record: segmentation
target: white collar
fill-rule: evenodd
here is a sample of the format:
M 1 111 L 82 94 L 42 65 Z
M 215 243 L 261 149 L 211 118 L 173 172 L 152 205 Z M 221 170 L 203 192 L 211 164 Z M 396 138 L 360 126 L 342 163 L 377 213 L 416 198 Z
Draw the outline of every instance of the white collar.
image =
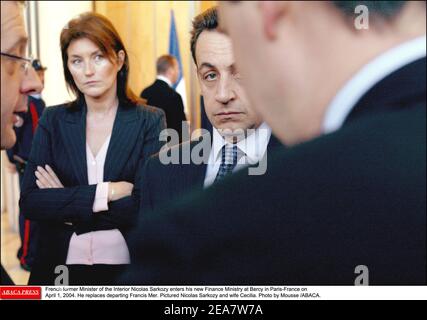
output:
M 334 132 L 341 127 L 353 108 L 362 97 L 377 83 L 395 71 L 408 64 L 426 56 L 426 35 L 408 41 L 389 50 L 377 57 L 366 65 L 351 78 L 338 93 L 332 101 L 326 111 L 323 123 L 322 130 L 325 134 Z
M 170 87 L 172 87 L 172 84 L 170 80 L 166 77 L 162 75 L 157 75 L 156 79 L 159 80 L 166 82 L 169 86 Z
M 246 155 L 248 163 L 246 164 L 255 164 L 261 161 L 267 149 L 268 144 L 271 136 L 271 129 L 266 123 L 262 123 L 257 129 L 244 139 L 240 141 L 236 144 L 239 150 L 243 152 Z M 221 152 L 224 145 L 229 144 L 220 134 L 216 128 L 213 128 L 213 140 L 212 147 L 213 159 L 211 159 L 215 162 L 220 161 L 221 157 Z
M 41 100 L 42 98 L 41 94 L 39 93 L 33 93 L 35 94 L 30 94 L 30 96 L 36 99 Z

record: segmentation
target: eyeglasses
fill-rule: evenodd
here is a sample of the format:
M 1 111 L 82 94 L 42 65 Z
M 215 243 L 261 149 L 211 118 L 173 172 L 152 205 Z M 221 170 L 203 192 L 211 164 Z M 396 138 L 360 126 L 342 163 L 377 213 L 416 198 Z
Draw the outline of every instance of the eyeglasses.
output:
M 34 60 L 35 59 L 31 56 L 27 58 L 14 55 L 2 52 L 0 52 L 0 55 L 7 58 L 12 59 L 16 61 L 20 61 L 21 63 L 21 67 L 24 74 L 27 75 L 28 73 L 28 71 Z

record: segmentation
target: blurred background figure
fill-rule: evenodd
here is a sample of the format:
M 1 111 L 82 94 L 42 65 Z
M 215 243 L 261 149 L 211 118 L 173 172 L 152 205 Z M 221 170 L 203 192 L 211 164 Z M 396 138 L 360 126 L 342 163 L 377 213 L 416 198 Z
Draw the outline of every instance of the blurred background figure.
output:
M 152 84 L 157 75 L 156 68 L 156 59 L 165 54 L 169 54 L 177 58 L 181 67 L 180 83 L 185 83 L 185 89 L 180 92 L 180 86 L 175 89 L 182 97 L 186 119 L 191 125 L 191 130 L 197 130 L 201 124 L 200 92 L 197 81 L 197 74 L 192 62 L 190 43 L 191 19 L 201 12 L 214 5 L 215 1 L 204 1 L 170 2 L 162 1 L 154 2 L 136 1 L 123 3 L 118 1 L 57 1 L 53 2 L 37 1 L 26 1 L 22 8 L 22 30 L 29 39 L 29 45 L 20 56 L 33 56 L 39 58 L 43 65 L 47 65 L 49 73 L 43 91 L 43 100 L 48 107 L 75 100 L 76 96 L 67 86 L 64 77 L 61 53 L 58 49 L 58 39 L 66 22 L 84 12 L 100 13 L 112 21 L 130 53 L 128 59 L 133 68 L 129 73 L 128 87 L 134 92 L 138 92 Z M 2 236 L 1 253 L 3 266 L 18 284 L 27 284 L 29 274 L 20 267 L 20 262 L 15 255 L 22 243 L 19 234 L 19 178 L 14 164 L 15 173 L 11 174 L 8 169 L 6 152 L 2 152 L 1 173 L 1 232 Z M 6 102 L 19 98 L 17 94 L 3 95 L 3 92 L 16 92 L 11 81 L 2 79 L 2 105 L 13 105 Z M 6 76 L 10 70 L 10 66 L 14 65 L 13 59 L 2 55 L 2 71 Z M 7 26 L 13 19 L 10 11 L 2 10 L 2 26 Z M 8 140 L 13 136 L 5 134 L 7 130 L 1 133 L 2 146 L 13 147 Z M 2 123 L 9 121 L 4 115 L 6 110 L 2 108 Z M 2 46 L 6 38 L 4 28 L 2 28 Z M 17 52 L 5 51 L 11 54 L 18 56 Z M 9 130 L 14 131 L 13 124 Z M 9 127 L 5 125 L 2 130 Z
M 11 172 L 18 172 L 19 184 L 21 186 L 24 173 L 30 152 L 34 135 L 40 118 L 45 108 L 45 103 L 40 95 L 44 87 L 44 80 L 46 67 L 41 64 L 40 60 L 36 59 L 31 63 L 38 76 L 42 85 L 40 90 L 29 95 L 28 102 L 28 108 L 26 112 L 19 113 L 20 120 L 15 124 L 14 128 L 17 139 L 15 144 L 12 149 L 7 150 L 7 155 L 10 162 L 9 168 Z M 21 245 L 18 251 L 17 256 L 20 262 L 21 267 L 25 270 L 30 271 L 36 254 L 36 247 L 38 232 L 38 228 L 36 222 L 25 219 L 24 215 L 21 211 L 19 214 L 19 232 L 21 241 Z
M 27 96 L 34 92 L 40 92 L 42 88 L 40 81 L 31 66 L 32 60 L 24 56 L 26 52 L 28 40 L 24 25 L 22 10 L 20 6 L 20 1 L 1 1 L 1 106 L 1 149 L 12 148 L 16 141 L 16 135 L 13 126 L 17 124 L 19 119 L 18 113 L 27 111 Z M 14 284 L 1 264 L 1 284 Z
M 148 104 L 160 108 L 164 111 L 166 116 L 167 128 L 175 130 L 179 136 L 179 142 L 183 141 L 182 123 L 187 121 L 181 96 L 173 89 L 173 85 L 178 81 L 180 74 L 179 65 L 177 60 L 174 56 L 168 55 L 163 55 L 157 59 L 156 65 L 157 77 L 155 82 L 141 92 L 141 98 L 146 99 Z

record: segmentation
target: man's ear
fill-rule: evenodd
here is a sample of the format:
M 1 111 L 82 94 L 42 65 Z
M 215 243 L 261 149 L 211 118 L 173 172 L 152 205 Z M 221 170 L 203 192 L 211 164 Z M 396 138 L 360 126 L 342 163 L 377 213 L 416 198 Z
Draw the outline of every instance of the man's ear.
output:
M 259 7 L 261 14 L 262 19 L 262 23 L 265 34 L 270 41 L 276 39 L 278 31 L 277 26 L 278 28 L 278 23 L 285 13 L 287 8 L 287 1 L 259 1 Z

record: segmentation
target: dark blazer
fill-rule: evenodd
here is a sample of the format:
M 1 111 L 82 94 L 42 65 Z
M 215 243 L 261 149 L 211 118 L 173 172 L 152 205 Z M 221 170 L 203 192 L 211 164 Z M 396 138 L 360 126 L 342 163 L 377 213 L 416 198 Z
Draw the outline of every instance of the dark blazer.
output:
M 181 96 L 165 82 L 161 80 L 156 80 L 153 84 L 145 89 L 141 93 L 141 98 L 146 99 L 148 104 L 162 109 L 165 113 L 166 116 L 167 128 L 174 129 L 179 133 L 180 141 L 182 141 L 182 121 L 186 121 L 186 115 L 185 117 L 183 102 Z
M 109 203 L 109 211 L 93 214 L 92 209 L 97 185 L 88 185 L 86 157 L 86 106 L 83 104 L 68 108 L 64 105 L 47 108 L 41 118 L 34 138 L 33 145 L 24 178 L 20 202 L 20 206 L 27 219 L 38 221 L 40 226 L 40 238 L 38 252 L 29 283 L 38 284 L 52 284 L 54 277 L 54 266 L 65 264 L 70 238 L 74 231 L 78 234 L 98 230 L 108 230 L 118 228 L 126 238 L 126 234 L 136 221 L 139 198 L 138 178 L 146 158 L 160 150 L 159 133 L 165 127 L 163 111 L 154 108 L 144 107 L 121 103 L 115 120 L 104 168 L 104 181 L 127 181 L 134 184 L 134 195 Z M 62 189 L 39 189 L 36 184 L 35 173 L 37 166 L 50 165 L 64 186 Z M 64 223 L 71 222 L 72 226 Z
M 202 148 L 201 143 L 212 144 L 210 136 L 203 136 L 195 141 L 187 141 L 179 145 L 163 151 L 147 160 L 142 176 L 141 198 L 140 215 L 142 215 L 148 210 L 152 210 L 160 207 L 190 191 L 203 190 L 209 152 L 205 155 L 206 159 L 201 164 L 189 163 L 182 163 L 182 161 L 176 164 L 162 164 L 161 160 L 161 154 L 168 155 L 172 153 L 179 154 L 181 159 L 184 152 L 192 152 L 197 147 Z M 270 156 L 275 148 L 284 146 L 272 134 L 267 148 L 268 156 Z
M 11 149 L 7 150 L 7 154 L 9 159 L 11 163 L 16 163 L 16 160 L 12 156 L 16 155 L 26 161 L 28 159 L 30 152 L 33 138 L 34 134 L 34 127 L 37 126 L 38 119 L 40 118 L 45 108 L 45 103 L 42 99 L 38 99 L 30 96 L 28 98 L 28 112 L 19 113 L 23 120 L 23 125 L 18 128 L 14 127 L 15 133 L 17 138 L 15 145 Z
M 366 265 L 369 271 L 369 285 L 426 284 L 426 62 L 425 57 L 404 67 L 385 78 L 368 91 L 357 104 L 342 128 L 336 132 L 280 152 L 270 158 L 267 173 L 261 176 L 232 175 L 226 185 L 214 186 L 207 192 L 188 195 L 173 206 L 144 215 L 130 241 L 139 254 L 122 279 L 121 283 L 156 284 L 205 284 L 348 285 L 355 284 L 357 266 Z
M 14 283 L 4 268 L 2 264 L 1 266 L 0 272 L 1 274 L 1 280 L 0 284 L 3 285 L 14 285 Z

